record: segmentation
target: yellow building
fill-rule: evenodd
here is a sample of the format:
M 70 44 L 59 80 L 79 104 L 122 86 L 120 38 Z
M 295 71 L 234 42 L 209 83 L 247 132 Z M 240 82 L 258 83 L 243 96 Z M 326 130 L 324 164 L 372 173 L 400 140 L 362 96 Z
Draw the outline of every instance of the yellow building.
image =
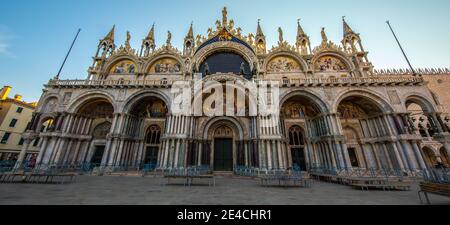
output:
M 0 92 L 0 161 L 17 160 L 25 142 L 22 136 L 26 129 L 28 124 L 31 120 L 34 111 L 37 103 L 28 103 L 21 100 L 22 96 L 17 94 L 12 98 L 8 97 L 11 90 L 10 86 L 4 86 Z M 39 139 L 35 139 L 30 145 L 24 159 L 29 161 L 36 157 L 38 150 Z

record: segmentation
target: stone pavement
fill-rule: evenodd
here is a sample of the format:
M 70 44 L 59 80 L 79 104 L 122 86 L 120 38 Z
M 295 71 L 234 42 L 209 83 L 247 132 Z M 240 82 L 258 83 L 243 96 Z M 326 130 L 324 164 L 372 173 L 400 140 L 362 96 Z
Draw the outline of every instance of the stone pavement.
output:
M 96 205 L 100 204 L 151 205 L 180 205 L 188 204 L 211 205 L 227 205 L 231 204 L 256 205 L 278 204 L 285 205 L 333 205 L 337 204 L 352 205 L 377 205 L 381 204 L 396 205 L 411 205 L 420 204 L 417 192 L 419 187 L 415 184 L 410 191 L 366 191 L 356 190 L 343 185 L 314 181 L 311 189 L 301 188 L 260 187 L 258 180 L 240 178 L 220 177 L 216 178 L 216 187 L 209 187 L 205 185 L 196 185 L 188 188 L 182 185 L 175 185 L 161 186 L 162 178 L 126 176 L 106 176 L 100 177 L 80 176 L 75 183 L 62 185 L 42 184 L 0 184 L 0 204 L 41 204 L 50 205 L 59 204 L 68 205 L 91 204 Z M 450 205 L 450 198 L 430 195 L 431 203 Z

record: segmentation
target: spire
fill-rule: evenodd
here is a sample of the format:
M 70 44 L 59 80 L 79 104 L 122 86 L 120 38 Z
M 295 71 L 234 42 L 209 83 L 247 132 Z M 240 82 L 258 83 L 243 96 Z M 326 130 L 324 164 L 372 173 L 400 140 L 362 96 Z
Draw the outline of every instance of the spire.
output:
M 189 30 L 187 36 L 187 38 L 193 38 L 193 22 L 191 22 Z
M 309 36 L 305 34 L 304 30 L 303 29 L 300 24 L 300 19 L 298 19 L 297 22 L 297 34 L 296 47 L 298 52 L 302 55 L 306 55 L 310 52 L 311 46 L 310 48 L 310 43 Z
M 344 38 L 346 35 L 353 34 L 354 34 L 353 30 L 351 28 L 347 23 L 345 19 L 345 16 L 342 17 L 343 24 Z
M 103 40 L 109 40 L 113 42 L 114 42 L 115 30 L 115 25 L 113 25 L 112 29 L 110 31 L 105 37 Z
M 146 40 L 154 40 L 154 24 L 153 24 L 146 38 Z
M 156 47 L 154 37 L 154 24 L 153 24 L 147 36 L 142 42 L 141 51 L 140 55 L 145 57 L 149 56 L 150 52 L 152 52 L 154 51 Z
M 256 53 L 259 54 L 265 54 L 266 52 L 266 44 L 265 35 L 264 35 L 260 25 L 260 19 L 258 19 L 257 28 L 256 37 L 255 35 Z
M 260 19 L 258 19 L 257 28 L 256 36 L 264 36 L 263 32 L 260 25 Z
M 297 22 L 297 36 L 298 38 L 306 36 L 306 35 L 303 29 L 300 24 L 300 19 L 298 19 Z

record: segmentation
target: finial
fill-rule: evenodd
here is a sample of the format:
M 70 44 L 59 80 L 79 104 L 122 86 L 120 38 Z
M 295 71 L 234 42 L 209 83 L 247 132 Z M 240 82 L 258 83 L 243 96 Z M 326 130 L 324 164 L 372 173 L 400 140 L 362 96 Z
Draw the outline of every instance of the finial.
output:
M 342 20 L 345 22 L 345 17 L 347 16 L 342 16 Z
M 297 24 L 300 25 L 300 20 L 302 19 L 298 18 L 297 20 Z
M 226 27 L 228 19 L 227 18 L 227 7 L 224 7 L 222 11 L 222 26 L 225 27 Z
M 127 31 L 126 36 L 126 44 L 128 44 L 129 45 L 131 37 L 130 33 L 131 32 Z

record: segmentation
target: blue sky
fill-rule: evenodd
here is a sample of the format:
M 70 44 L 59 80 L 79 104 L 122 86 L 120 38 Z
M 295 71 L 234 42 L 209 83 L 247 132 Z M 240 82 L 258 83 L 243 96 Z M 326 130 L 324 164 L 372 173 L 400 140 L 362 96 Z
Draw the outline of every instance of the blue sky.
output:
M 284 32 L 284 38 L 293 44 L 295 40 L 297 18 L 301 18 L 303 29 L 310 35 L 313 47 L 320 43 L 320 28 L 326 27 L 328 38 L 336 43 L 342 40 L 342 28 L 341 17 L 345 15 L 350 26 L 361 35 L 364 46 L 369 53 L 369 58 L 377 68 L 406 68 L 407 65 L 385 22 L 389 18 L 414 67 L 450 67 L 450 45 L 447 40 L 450 35 L 450 0 L 375 0 L 371 1 L 355 0 L 298 0 L 294 1 L 236 0 L 170 0 L 166 1 L 142 0 L 17 0 L 3 2 L 0 17 L 0 49 L 1 85 L 9 85 L 13 87 L 12 94 L 21 93 L 26 101 L 35 101 L 39 99 L 44 84 L 56 74 L 78 28 L 83 29 L 62 73 L 61 79 L 84 79 L 87 75 L 87 69 L 93 63 L 91 58 L 95 53 L 98 42 L 116 23 L 116 45 L 124 43 L 127 29 L 131 32 L 133 48 L 139 49 L 141 41 L 145 36 L 152 24 L 155 23 L 157 43 L 159 47 L 165 42 L 168 30 L 172 31 L 172 44 L 182 50 L 182 41 L 187 32 L 190 22 L 194 21 L 194 32 L 205 35 L 208 27 L 214 27 L 215 20 L 220 18 L 222 7 L 227 5 L 229 18 L 235 20 L 235 25 L 242 27 L 244 35 L 256 31 L 256 21 L 259 17 L 266 36 L 269 48 L 277 42 L 278 38 L 277 28 L 281 26 Z

